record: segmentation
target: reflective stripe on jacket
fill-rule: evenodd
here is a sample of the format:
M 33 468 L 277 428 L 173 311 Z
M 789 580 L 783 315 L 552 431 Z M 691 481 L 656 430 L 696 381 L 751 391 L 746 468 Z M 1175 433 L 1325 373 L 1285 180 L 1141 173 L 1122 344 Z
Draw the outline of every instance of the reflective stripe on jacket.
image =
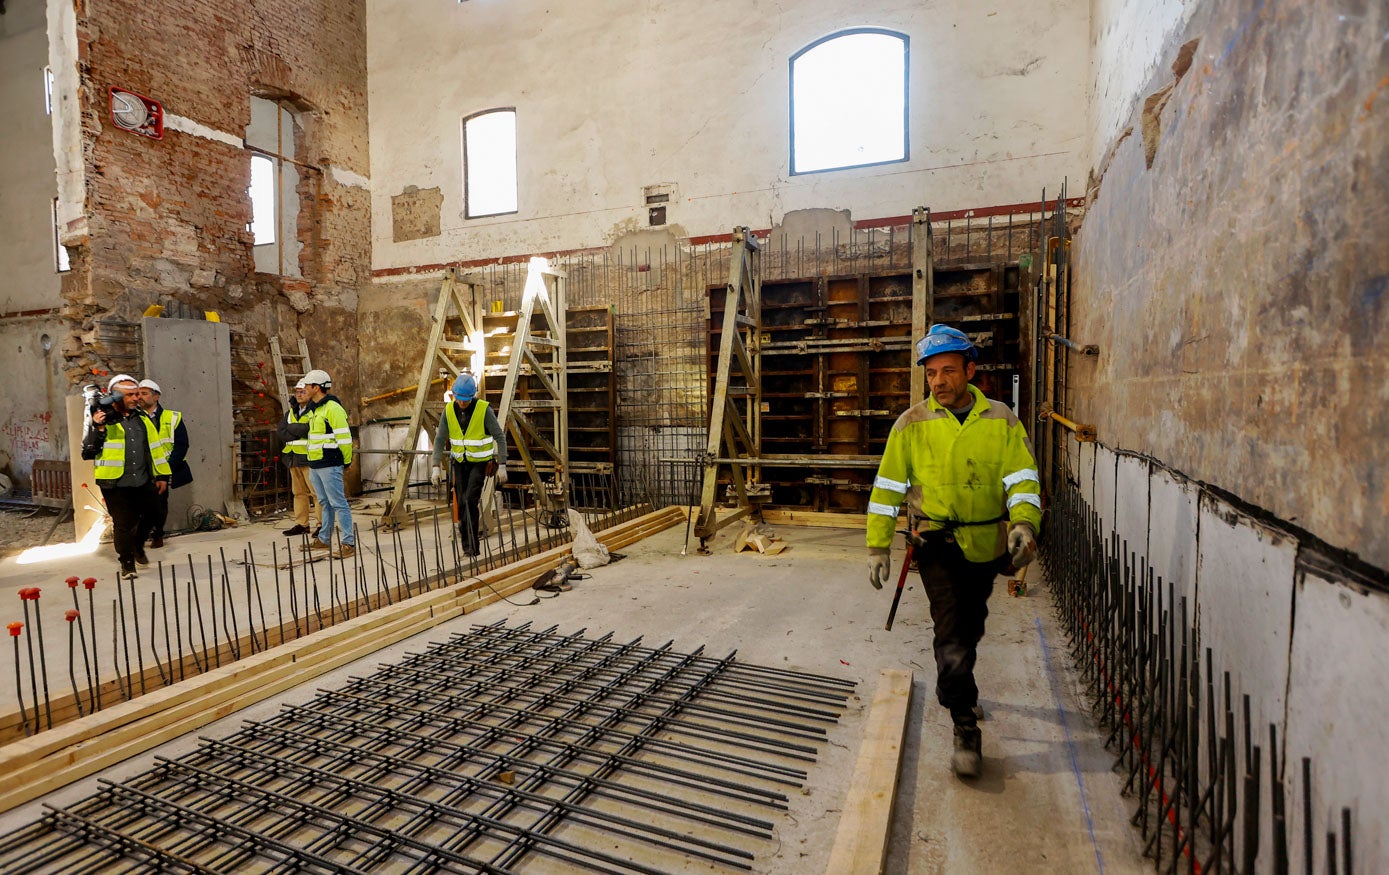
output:
M 284 452 L 306 456 L 308 452 L 308 437 L 287 441 L 284 445 Z M 305 423 L 309 421 L 309 416 L 307 412 L 297 416 L 292 406 L 286 413 L 286 420 L 292 424 Z
M 928 520 L 924 528 L 955 528 L 954 537 L 968 561 L 986 562 L 1005 553 L 1007 523 L 1026 522 L 1040 534 L 1042 510 L 1038 469 L 1024 428 L 1006 405 L 987 399 L 977 387 L 970 386 L 976 403 L 962 423 L 931 396 L 905 411 L 893 426 L 875 480 L 868 508 L 867 545 L 872 553 L 889 551 L 901 503 L 906 499 L 914 512 Z
M 150 446 L 152 455 L 156 462 L 162 461 L 167 464 L 173 449 L 174 439 L 174 433 L 181 421 L 181 412 L 161 408 L 157 425 L 158 438 L 151 440 Z
M 95 470 L 94 477 L 98 480 L 118 480 L 124 472 L 125 464 L 125 428 L 123 424 L 113 423 L 106 425 L 104 439 L 100 452 L 94 460 Z M 168 447 L 161 455 L 153 449 L 160 435 L 148 417 L 140 416 L 146 430 L 151 451 L 153 477 L 167 477 L 172 474 L 168 461 Z
M 456 405 L 451 402 L 446 405 L 445 413 L 447 420 L 450 443 L 450 457 L 457 462 L 486 462 L 493 458 L 495 450 L 494 438 L 487 434 L 485 424 L 488 402 L 477 400 L 465 431 L 458 420 Z
M 345 410 L 335 397 L 331 396 L 307 412 L 309 427 L 306 456 L 312 467 L 312 463 L 329 458 L 334 450 L 341 454 L 341 466 L 346 467 L 352 463 L 352 441 Z

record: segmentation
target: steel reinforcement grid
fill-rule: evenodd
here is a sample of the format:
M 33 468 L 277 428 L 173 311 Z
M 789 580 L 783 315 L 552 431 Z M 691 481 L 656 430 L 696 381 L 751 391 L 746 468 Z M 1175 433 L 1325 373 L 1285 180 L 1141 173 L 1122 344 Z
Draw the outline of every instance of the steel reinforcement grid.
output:
M 1143 853 L 1153 861 L 1155 871 L 1174 875 L 1328 873 L 1355 873 L 1354 809 L 1321 811 L 1313 804 L 1312 785 L 1316 769 L 1311 757 L 1301 758 L 1301 797 L 1288 791 L 1293 765 L 1281 757 L 1277 725 L 1254 725 L 1249 695 L 1237 695 L 1239 680 L 1226 671 L 1217 675 L 1211 647 L 1203 646 L 1195 608 L 1139 554 L 1116 535 L 1105 538 L 1100 518 L 1069 480 L 1055 494 L 1052 521 L 1042 559 L 1081 680 L 1092 700 L 1095 720 L 1109 733 L 1106 745 L 1115 755 L 1114 769 L 1126 779 L 1122 790 L 1134 806 L 1130 821 L 1143 835 Z M 1301 860 L 1292 858 L 1290 828 L 1301 827 Z
M 497 624 L 476 627 L 378 670 L 221 738 L 202 737 L 197 749 L 123 782 L 101 781 L 98 792 L 2 837 L 6 872 L 288 872 L 647 873 L 750 870 L 756 852 L 770 850 L 777 812 L 788 809 L 786 792 L 806 782 L 808 765 L 855 688 L 853 682 L 706 656 L 630 641 Z

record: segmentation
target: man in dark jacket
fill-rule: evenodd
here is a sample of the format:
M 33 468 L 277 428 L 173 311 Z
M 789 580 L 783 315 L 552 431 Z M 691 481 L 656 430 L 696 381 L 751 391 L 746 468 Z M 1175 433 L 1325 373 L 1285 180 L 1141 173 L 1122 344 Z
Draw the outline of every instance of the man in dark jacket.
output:
M 289 470 L 292 490 L 295 525 L 282 532 L 287 536 L 299 536 L 317 532 L 321 523 L 321 510 L 309 477 L 307 438 L 309 430 L 307 407 L 311 392 L 302 378 L 293 389 L 293 396 L 285 413 L 277 427 L 277 435 L 283 445 L 282 458 Z
M 188 433 L 181 412 L 167 409 L 161 406 L 162 389 L 152 378 L 140 381 L 135 398 L 140 411 L 151 420 L 160 436 L 158 444 L 153 448 L 167 451 L 171 476 L 168 489 L 159 494 L 150 510 L 152 527 L 150 535 L 150 548 L 161 548 L 163 544 L 169 504 L 169 491 L 186 485 L 194 481 L 186 459 L 189 447 Z
M 122 373 L 109 380 L 107 393 L 90 412 L 83 437 L 81 457 L 95 462 L 95 477 L 111 520 L 114 546 L 119 560 L 121 578 L 137 578 L 136 564 L 149 564 L 143 546 L 152 526 L 151 508 L 168 487 L 171 474 L 166 452 L 158 446 L 159 434 L 150 420 L 137 410 L 134 397 L 138 389 L 135 379 Z

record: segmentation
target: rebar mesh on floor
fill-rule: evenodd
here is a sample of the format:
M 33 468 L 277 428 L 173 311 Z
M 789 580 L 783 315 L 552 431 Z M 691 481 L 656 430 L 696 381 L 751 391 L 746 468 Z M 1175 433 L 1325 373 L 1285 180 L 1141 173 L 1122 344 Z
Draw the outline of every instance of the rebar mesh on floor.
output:
M 1 838 L 6 872 L 189 871 L 646 873 L 748 869 L 755 853 L 772 849 L 775 811 L 787 809 L 786 791 L 802 785 L 824 735 L 854 689 L 852 682 L 706 656 L 632 642 L 498 624 L 477 627 L 377 671 L 220 739 L 203 738 L 197 750 L 124 782 L 101 781 L 100 791 Z

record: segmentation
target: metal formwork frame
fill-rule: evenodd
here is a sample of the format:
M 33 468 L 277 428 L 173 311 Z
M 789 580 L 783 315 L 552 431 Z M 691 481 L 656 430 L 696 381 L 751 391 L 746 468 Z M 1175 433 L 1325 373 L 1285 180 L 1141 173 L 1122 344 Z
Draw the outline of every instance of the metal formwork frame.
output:
M 531 259 L 497 416 L 525 469 L 539 507 L 551 515 L 562 514 L 568 504 L 570 483 L 568 431 L 567 346 L 565 322 L 567 273 L 551 267 L 545 259 Z M 540 384 L 542 397 L 516 396 L 523 372 Z M 496 481 L 488 479 L 481 500 L 481 518 L 488 519 L 495 495 Z M 553 482 L 546 484 L 532 454 L 532 446 L 549 459 L 543 467 L 553 470 Z M 545 436 L 537 422 L 549 413 L 552 439 Z M 533 323 L 538 314 L 545 324 L 537 328 Z
M 452 268 L 445 273 L 431 323 L 430 336 L 416 388 L 411 416 L 404 443 L 398 454 L 399 465 L 390 499 L 386 503 L 382 517 L 394 523 L 402 523 L 406 518 L 404 504 L 415 449 L 422 427 L 435 428 L 442 413 L 442 392 L 431 399 L 431 389 L 437 375 L 450 382 L 466 369 L 478 378 L 480 395 L 483 389 L 483 368 L 484 340 L 477 283 Z
M 747 481 L 756 481 L 760 469 L 751 465 L 745 475 L 744 466 L 761 455 L 761 369 L 760 346 L 761 312 L 761 245 L 746 226 L 735 227 L 732 235 L 733 247 L 725 299 L 722 330 L 710 416 L 700 508 L 696 530 L 702 546 L 722 528 L 757 511 L 749 499 Z M 738 508 L 720 518 L 716 506 L 720 471 L 727 467 L 736 493 Z

